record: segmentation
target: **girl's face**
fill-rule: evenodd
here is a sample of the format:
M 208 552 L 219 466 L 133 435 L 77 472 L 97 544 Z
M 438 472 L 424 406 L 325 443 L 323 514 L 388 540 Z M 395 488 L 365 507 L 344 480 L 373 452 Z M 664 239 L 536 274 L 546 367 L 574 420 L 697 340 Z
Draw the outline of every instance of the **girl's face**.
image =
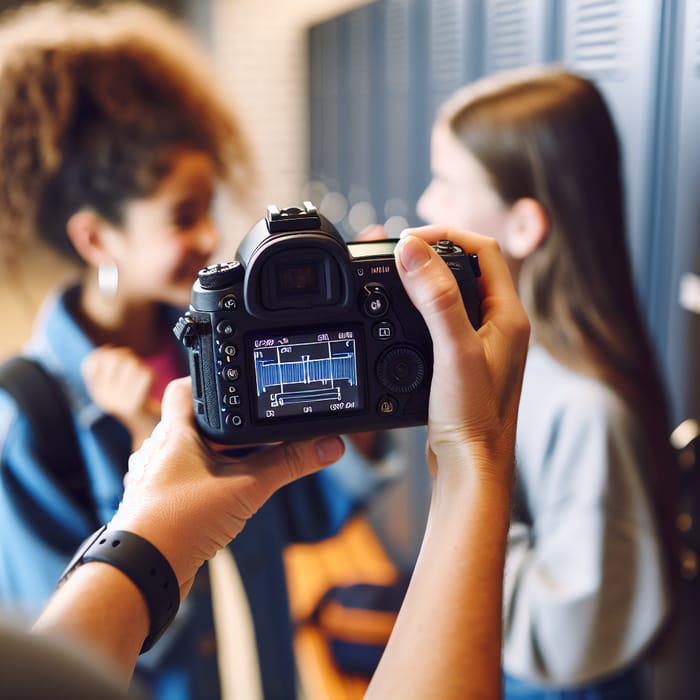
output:
M 189 304 L 191 288 L 199 270 L 207 264 L 210 257 L 220 243 L 220 235 L 213 221 L 211 210 L 216 181 L 216 169 L 210 157 L 198 151 L 188 150 L 174 155 L 173 166 L 151 197 L 129 201 L 125 208 L 125 222 L 123 228 L 109 236 L 111 252 L 119 271 L 119 292 L 128 303 L 165 303 L 183 307 Z
M 431 146 L 431 158 L 432 180 L 419 200 L 417 206 L 417 214 L 429 224 L 438 224 L 471 231 L 495 238 L 502 246 L 509 210 L 491 184 L 488 174 L 479 161 L 457 141 L 447 126 L 438 123 L 433 130 Z

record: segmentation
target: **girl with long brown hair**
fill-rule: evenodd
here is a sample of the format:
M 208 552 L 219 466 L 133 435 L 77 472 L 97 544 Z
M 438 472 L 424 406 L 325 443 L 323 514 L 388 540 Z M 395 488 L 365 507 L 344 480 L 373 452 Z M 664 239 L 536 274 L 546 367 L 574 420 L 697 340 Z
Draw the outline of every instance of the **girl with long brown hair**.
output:
M 490 76 L 463 89 L 444 104 L 432 131 L 432 180 L 417 207 L 426 221 L 474 230 L 498 239 L 532 324 L 532 340 L 524 382 L 517 437 L 517 482 L 506 569 L 504 619 L 505 698 L 578 698 L 597 699 L 642 697 L 641 661 L 661 630 L 671 607 L 669 498 L 672 493 L 673 462 L 668 442 L 665 392 L 637 302 L 626 242 L 620 152 L 616 132 L 603 97 L 590 80 L 554 67 Z

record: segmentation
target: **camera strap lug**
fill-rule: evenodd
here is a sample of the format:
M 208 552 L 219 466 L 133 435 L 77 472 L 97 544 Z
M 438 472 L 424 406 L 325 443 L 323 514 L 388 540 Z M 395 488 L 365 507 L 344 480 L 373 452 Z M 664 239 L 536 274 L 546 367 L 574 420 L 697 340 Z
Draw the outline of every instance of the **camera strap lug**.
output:
M 207 327 L 207 324 L 197 321 L 190 316 L 186 315 L 180 317 L 173 328 L 173 332 L 177 339 L 186 347 L 190 348 L 194 346 L 196 337 L 200 334 L 200 327 Z

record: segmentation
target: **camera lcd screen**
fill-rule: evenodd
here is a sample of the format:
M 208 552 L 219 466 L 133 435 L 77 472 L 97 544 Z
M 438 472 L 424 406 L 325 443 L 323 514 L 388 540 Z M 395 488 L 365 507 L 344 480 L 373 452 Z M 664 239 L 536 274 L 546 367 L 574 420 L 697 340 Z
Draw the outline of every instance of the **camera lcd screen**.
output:
M 358 330 L 353 328 L 325 329 L 300 334 L 278 335 L 258 335 L 249 339 L 250 355 L 253 359 L 256 388 L 255 416 L 262 420 L 273 420 L 280 417 L 325 415 L 360 410 L 364 408 L 357 356 L 359 344 Z

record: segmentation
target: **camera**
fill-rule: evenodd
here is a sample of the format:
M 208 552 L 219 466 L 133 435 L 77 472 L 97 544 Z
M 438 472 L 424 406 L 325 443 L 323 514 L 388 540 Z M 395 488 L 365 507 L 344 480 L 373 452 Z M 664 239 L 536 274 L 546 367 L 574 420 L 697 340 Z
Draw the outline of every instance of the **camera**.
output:
M 347 243 L 333 226 L 309 201 L 300 208 L 279 209 L 271 205 L 240 243 L 235 260 L 202 268 L 193 286 L 190 307 L 172 330 L 188 350 L 196 422 L 201 432 L 211 440 L 228 445 L 260 444 L 325 435 L 387 429 L 426 424 L 433 358 L 432 342 L 426 325 L 402 287 L 393 255 L 398 239 Z M 477 278 L 480 274 L 477 257 L 445 239 L 432 246 L 455 274 L 471 324 L 476 328 L 480 322 Z

